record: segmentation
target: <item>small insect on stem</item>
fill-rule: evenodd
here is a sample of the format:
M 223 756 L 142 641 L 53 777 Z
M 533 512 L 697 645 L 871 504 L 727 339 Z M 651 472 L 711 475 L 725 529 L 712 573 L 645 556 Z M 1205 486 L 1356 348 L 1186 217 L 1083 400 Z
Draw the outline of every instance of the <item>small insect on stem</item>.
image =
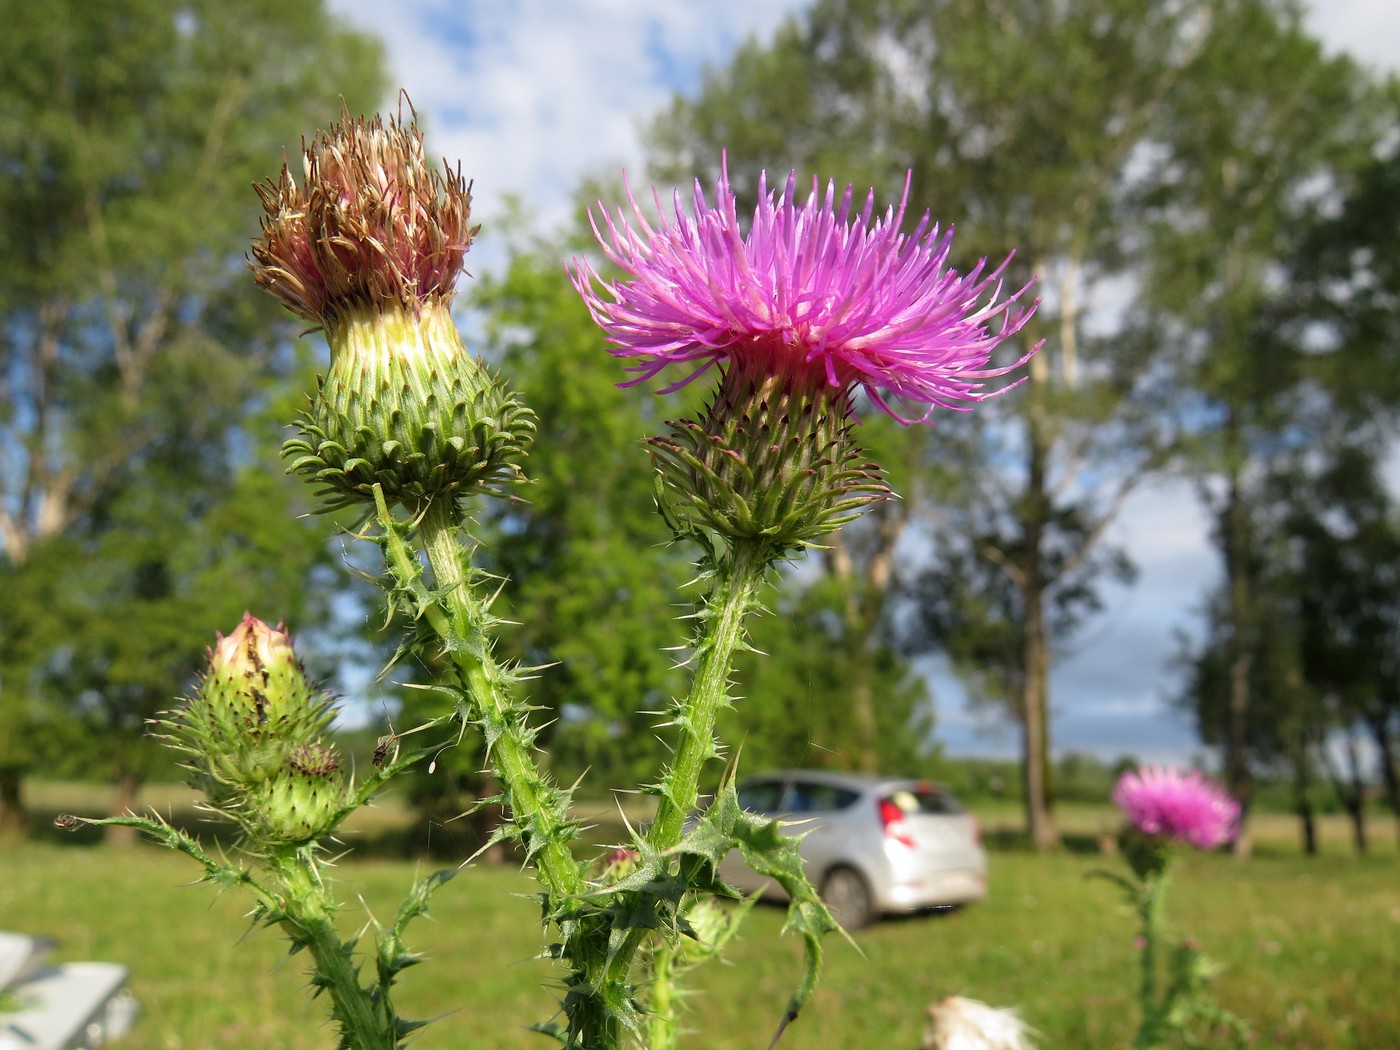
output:
M 390 763 L 397 761 L 399 754 L 399 742 L 402 736 L 396 732 L 386 710 L 385 714 L 390 732 L 378 738 L 371 762 L 376 769 L 385 765 L 386 761 Z
M 392 731 L 379 737 L 373 754 L 372 763 L 376 768 L 381 767 L 388 761 L 396 761 L 398 757 L 400 735 Z M 392 749 L 392 758 L 389 756 Z

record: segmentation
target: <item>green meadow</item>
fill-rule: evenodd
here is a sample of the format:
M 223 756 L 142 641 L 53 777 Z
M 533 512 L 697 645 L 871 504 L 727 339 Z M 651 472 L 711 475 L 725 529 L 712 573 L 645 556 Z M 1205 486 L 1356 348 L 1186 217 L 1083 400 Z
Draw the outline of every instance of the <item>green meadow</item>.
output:
M 993 850 L 989 899 L 956 912 L 894 919 L 828 944 L 826 969 L 816 998 L 779 1044 L 787 1048 L 916 1048 L 927 1002 L 952 993 L 1017 1007 L 1041 1033 L 1041 1048 L 1126 1048 L 1134 1028 L 1135 928 L 1110 884 L 1088 878 L 1093 870 L 1122 863 L 1090 847 L 1115 821 L 1108 807 L 1077 806 L 1061 812 L 1072 848 L 1045 858 L 1015 848 L 1010 808 L 982 813 Z M 289 956 L 273 931 L 249 928 L 246 899 L 191 883 L 192 863 L 149 846 L 121 849 L 43 834 L 0 854 L 0 928 L 59 938 L 58 959 L 101 959 L 126 963 L 143 1012 L 125 1050 L 307 1050 L 333 1045 L 320 1003 L 306 995 L 302 959 Z M 1228 967 L 1216 983 L 1222 1004 L 1254 1024 L 1260 1048 L 1381 1050 L 1400 1047 L 1400 862 L 1390 821 L 1373 822 L 1374 855 L 1353 858 L 1341 820 L 1326 818 L 1321 857 L 1300 857 L 1292 820 L 1265 816 L 1254 825 L 1259 848 L 1249 860 L 1194 854 L 1179 867 L 1170 906 L 1173 925 Z M 530 879 L 514 866 L 475 866 L 439 890 L 430 918 L 411 928 L 410 941 L 428 960 L 403 976 L 400 1002 L 410 1016 L 438 1018 L 414 1044 L 422 1049 L 548 1047 L 551 1043 L 526 1029 L 554 1009 Z M 780 934 L 783 910 L 759 905 L 723 961 L 697 973 L 689 1003 L 695 1048 L 765 1048 L 798 970 L 798 944 Z M 387 919 L 412 876 L 448 862 L 396 859 L 364 847 L 338 863 L 347 936 L 372 915 Z M 394 806 L 372 809 L 348 840 L 374 846 L 402 815 Z M 73 808 L 94 800 L 91 789 L 40 785 L 35 810 Z M 617 829 L 604 823 L 593 834 L 600 843 Z M 173 790 L 164 805 L 183 803 Z

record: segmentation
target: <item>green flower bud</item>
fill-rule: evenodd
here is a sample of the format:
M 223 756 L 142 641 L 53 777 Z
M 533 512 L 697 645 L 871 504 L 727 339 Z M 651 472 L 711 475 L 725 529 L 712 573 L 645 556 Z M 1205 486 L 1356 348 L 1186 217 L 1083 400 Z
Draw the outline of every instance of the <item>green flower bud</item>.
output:
M 711 530 L 730 541 L 764 543 L 772 558 L 812 544 L 859 514 L 863 506 L 893 496 L 878 466 L 863 460 L 864 452 L 851 436 L 853 420 L 847 391 L 827 384 L 821 372 L 777 374 L 737 359 L 730 362 L 703 421 L 671 421 L 672 434 L 649 440 L 659 477 L 658 504 L 668 522 L 679 535 L 698 535 Z
M 271 846 L 301 844 L 315 840 L 332 830 L 345 802 L 346 780 L 340 768 L 339 757 L 333 749 L 321 744 L 297 747 L 274 775 L 262 783 L 249 799 L 246 822 L 254 827 L 258 843 Z
M 534 428 L 533 417 L 493 374 L 467 352 L 444 303 L 431 303 L 412 312 L 395 303 L 380 309 L 363 307 L 344 317 L 327 332 L 332 348 L 332 367 L 309 408 L 296 422 L 301 434 L 285 443 L 283 451 L 293 470 L 321 486 L 321 495 L 328 508 L 373 502 L 374 485 L 382 486 L 386 499 L 416 512 L 434 498 L 466 495 L 519 480 L 519 464 Z
M 381 486 L 387 499 L 416 512 L 437 496 L 456 497 L 518 479 L 518 465 L 534 429 L 533 417 L 493 374 L 467 352 L 450 316 L 450 304 L 465 254 L 478 229 L 470 224 L 470 186 L 459 173 L 434 171 L 426 162 L 421 134 L 412 121 L 353 120 L 346 113 L 341 122 L 304 149 L 304 186 L 299 187 L 284 163 L 280 179 L 257 187 L 266 215 L 252 251 L 254 279 L 295 313 L 324 328 L 331 350 L 331 367 L 307 411 L 296 422 L 301 433 L 283 446 L 292 470 L 319 484 L 328 509 L 374 501 L 374 485 Z
M 734 925 L 743 918 L 743 912 L 737 912 L 730 908 L 721 907 L 713 897 L 698 897 L 690 900 L 683 909 L 683 918 L 689 928 L 690 940 L 682 942 L 683 950 L 692 956 L 698 956 L 697 961 L 714 955 L 719 947 L 732 935 Z
M 1135 874 L 1142 880 L 1159 877 L 1166 871 L 1174 856 L 1174 842 L 1165 835 L 1150 834 L 1128 825 L 1120 833 L 1118 843 L 1121 853 Z
M 316 743 L 334 715 L 330 699 L 309 684 L 285 631 L 246 614 L 239 626 L 211 649 L 209 671 L 194 695 L 180 708 L 157 721 L 167 742 L 186 756 L 185 766 L 193 775 L 193 783 L 216 809 L 237 811 L 249 791 L 275 774 L 298 748 Z

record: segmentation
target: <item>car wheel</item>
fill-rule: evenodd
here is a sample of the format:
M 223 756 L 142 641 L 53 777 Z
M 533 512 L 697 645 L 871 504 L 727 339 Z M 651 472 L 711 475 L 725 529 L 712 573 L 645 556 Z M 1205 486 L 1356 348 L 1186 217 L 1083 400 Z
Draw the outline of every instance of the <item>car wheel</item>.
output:
M 846 867 L 838 867 L 828 873 L 820 888 L 820 895 L 835 919 L 847 930 L 859 929 L 869 924 L 875 918 L 870 892 L 864 879 L 856 870 Z

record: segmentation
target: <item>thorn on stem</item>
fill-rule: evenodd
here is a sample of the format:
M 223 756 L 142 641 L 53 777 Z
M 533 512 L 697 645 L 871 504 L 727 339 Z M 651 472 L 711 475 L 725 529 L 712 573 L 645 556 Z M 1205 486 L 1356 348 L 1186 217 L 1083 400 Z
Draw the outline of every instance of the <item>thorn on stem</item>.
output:
M 780 1040 L 789 1024 L 797 1019 L 798 1015 L 797 1011 L 793 1010 L 789 1010 L 784 1016 L 768 1046 L 768 1050 L 773 1050 Z

